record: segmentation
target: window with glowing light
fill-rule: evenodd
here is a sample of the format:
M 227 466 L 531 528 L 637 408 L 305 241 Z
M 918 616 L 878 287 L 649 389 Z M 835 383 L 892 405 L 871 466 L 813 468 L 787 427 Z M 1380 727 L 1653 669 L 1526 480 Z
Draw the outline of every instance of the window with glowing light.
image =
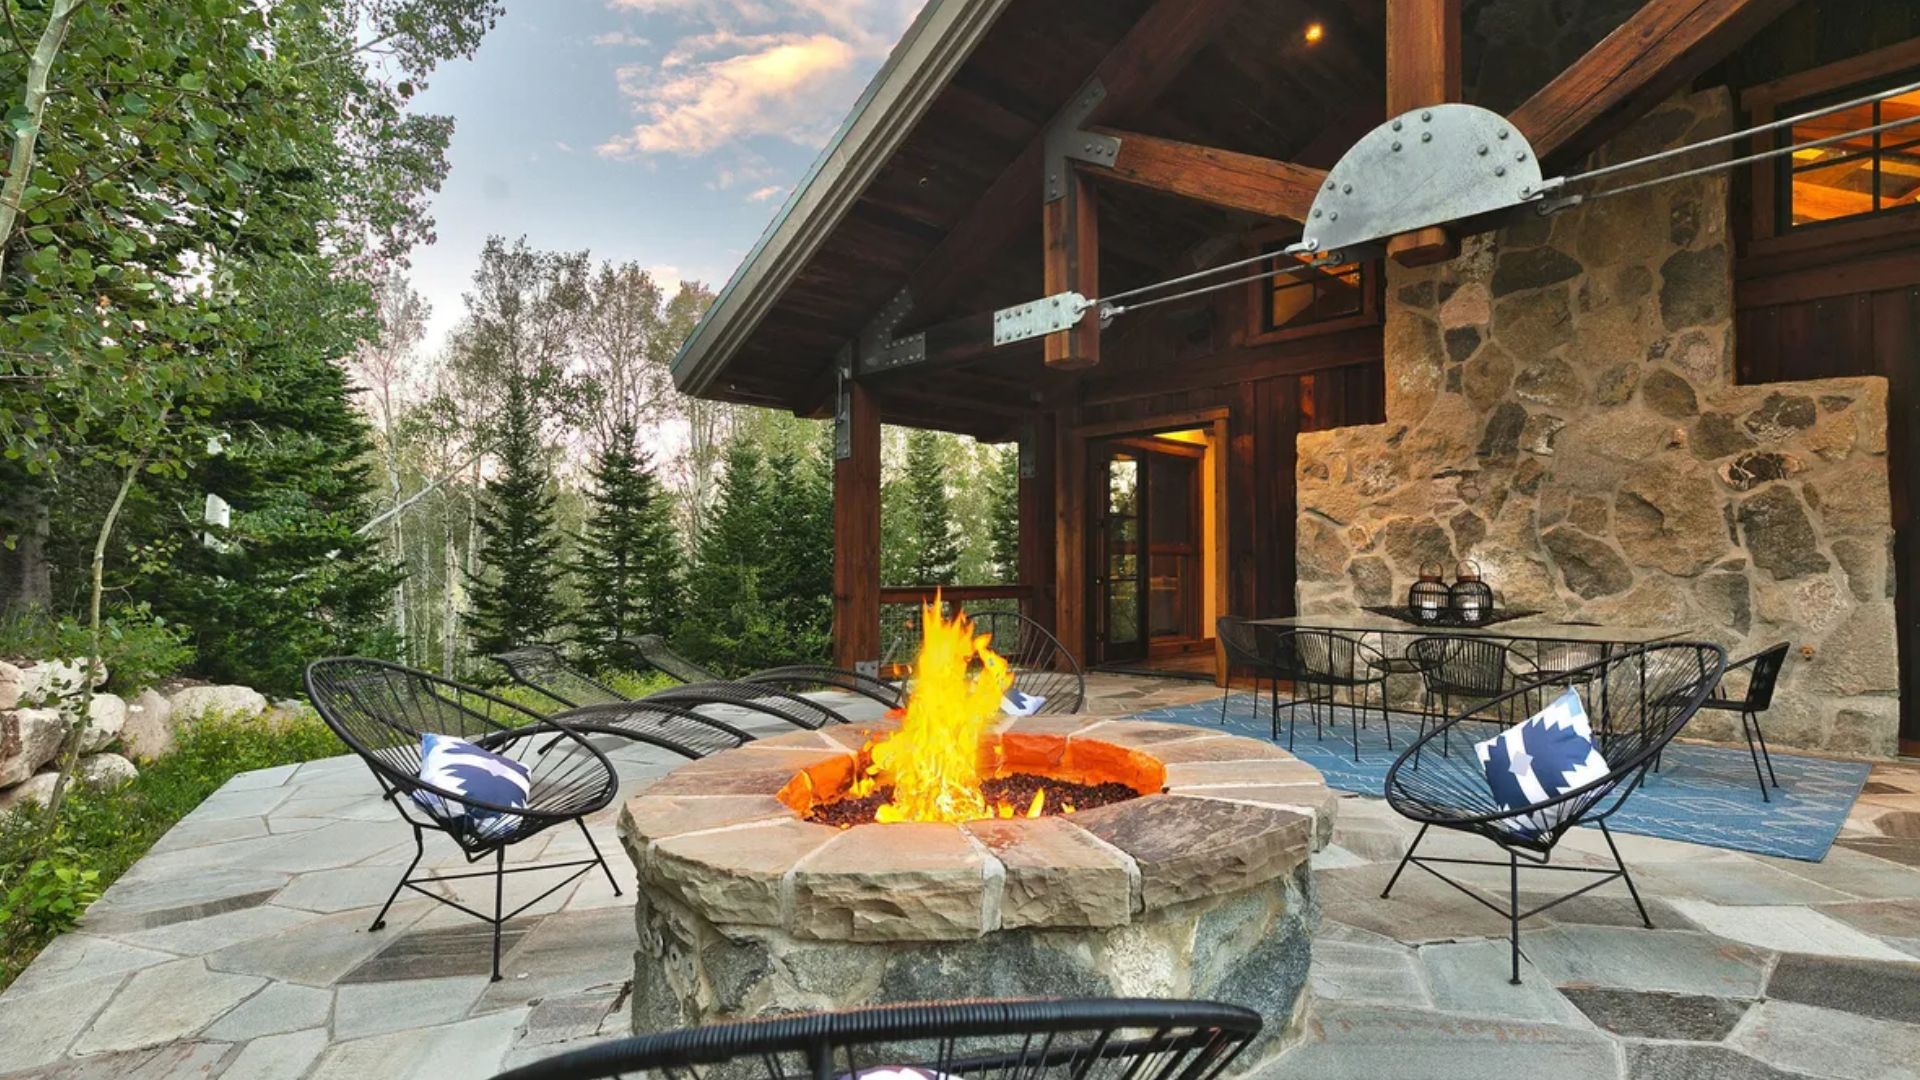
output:
M 1330 267 L 1309 269 L 1273 277 L 1264 293 L 1264 329 L 1270 332 L 1361 315 L 1364 309 L 1364 274 L 1359 263 L 1349 263 Z M 1269 269 L 1279 268 L 1281 260 L 1297 258 L 1276 252 Z
M 1920 206 L 1920 90 L 1821 116 L 1791 127 L 1790 141 L 1795 144 L 1831 138 L 1911 118 L 1914 124 L 1844 139 L 1819 147 L 1798 150 L 1781 159 L 1778 216 L 1781 231 Z M 1911 71 L 1810 98 L 1784 103 L 1777 110 L 1780 115 L 1789 115 L 1916 81 L 1916 71 Z

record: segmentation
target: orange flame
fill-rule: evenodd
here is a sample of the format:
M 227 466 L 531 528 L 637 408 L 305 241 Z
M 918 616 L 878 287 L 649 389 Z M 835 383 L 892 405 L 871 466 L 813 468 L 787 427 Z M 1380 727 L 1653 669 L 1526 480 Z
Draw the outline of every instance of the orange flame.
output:
M 1013 679 L 1005 660 L 989 648 L 990 635 L 975 635 L 972 622 L 961 612 L 950 620 L 943 617 L 939 594 L 923 608 L 924 638 L 913 675 L 913 688 L 897 731 L 866 747 L 872 765 L 850 793 L 857 795 L 871 792 L 876 785 L 893 785 L 892 801 L 876 809 L 878 822 L 920 821 L 956 822 L 1014 814 L 1013 808 L 988 805 L 981 788 L 982 774 L 981 739 L 1001 715 L 1003 698 Z M 1030 814 L 1037 814 L 1042 801 L 1038 795 Z

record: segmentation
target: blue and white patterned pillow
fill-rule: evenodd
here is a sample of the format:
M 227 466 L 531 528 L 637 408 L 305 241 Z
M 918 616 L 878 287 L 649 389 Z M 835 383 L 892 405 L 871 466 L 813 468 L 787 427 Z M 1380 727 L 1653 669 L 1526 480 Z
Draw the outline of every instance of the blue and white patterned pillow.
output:
M 423 735 L 419 779 L 444 791 L 467 795 L 495 806 L 524 807 L 530 787 L 530 775 L 527 766 L 459 738 L 431 733 Z M 484 837 L 506 834 L 518 826 L 520 817 L 487 809 L 467 808 L 462 803 L 425 791 L 414 791 L 412 796 L 419 805 L 445 821 L 465 816 L 475 832 Z
M 1046 700 L 1045 696 L 1029 694 L 1017 690 L 1009 689 L 1003 697 L 1003 716 L 1022 717 L 1035 715 L 1044 705 Z
M 1593 741 L 1590 723 L 1579 694 L 1571 687 L 1532 718 L 1474 746 L 1495 800 L 1505 810 L 1515 810 L 1555 797 L 1597 781 L 1609 773 L 1609 765 Z M 1561 805 L 1495 824 L 1518 836 L 1531 838 L 1551 830 L 1574 806 Z

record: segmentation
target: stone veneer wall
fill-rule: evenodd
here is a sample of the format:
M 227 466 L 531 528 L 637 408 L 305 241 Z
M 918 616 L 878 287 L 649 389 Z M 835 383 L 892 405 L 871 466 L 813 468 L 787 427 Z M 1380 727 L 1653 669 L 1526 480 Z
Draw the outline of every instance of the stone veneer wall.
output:
M 1849 753 L 1890 756 L 1897 749 L 1897 680 L 1884 379 L 1856 378 L 1736 387 L 1727 179 L 1715 176 L 1670 184 L 1469 239 L 1455 261 L 1419 270 L 1390 266 L 1386 316 L 1387 424 L 1302 434 L 1299 438 L 1299 597 L 1303 613 L 1401 601 L 1423 563 L 1477 559 L 1502 604 L 1603 623 L 1683 627 L 1727 646 L 1733 659 L 1783 638 L 1798 646 L 1765 727 L 1771 742 Z M 1600 155 L 1615 160 L 1729 130 L 1730 96 L 1717 89 L 1668 102 Z M 1688 734 L 1738 740 L 1737 720 L 1703 712 Z

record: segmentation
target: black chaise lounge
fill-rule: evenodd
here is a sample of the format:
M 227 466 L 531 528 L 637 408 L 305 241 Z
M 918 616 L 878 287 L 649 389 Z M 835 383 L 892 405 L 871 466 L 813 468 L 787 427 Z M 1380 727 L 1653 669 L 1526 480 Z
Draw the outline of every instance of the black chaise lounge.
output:
M 1727 658 L 1719 647 L 1703 643 L 1662 643 L 1621 652 L 1605 660 L 1510 689 L 1425 733 L 1394 762 L 1385 781 L 1385 797 L 1394 810 L 1422 826 L 1381 896 L 1387 898 L 1409 863 L 1419 867 L 1509 920 L 1513 983 L 1520 982 L 1519 922 L 1617 878 L 1624 882 L 1645 926 L 1653 926 L 1605 824 L 1640 784 L 1662 749 L 1697 712 L 1721 678 Z M 1520 807 L 1505 807 L 1497 799 L 1472 744 L 1498 734 L 1523 717 L 1514 715 L 1517 705 L 1569 684 L 1579 687 L 1598 747 L 1608 766 L 1605 775 L 1555 797 Z M 1567 831 L 1578 825 L 1596 825 L 1614 859 L 1614 868 L 1549 864 L 1553 849 Z M 1489 860 L 1418 855 L 1418 847 L 1435 826 L 1481 835 L 1505 851 L 1507 859 Z M 1596 875 L 1598 879 L 1571 893 L 1527 910 L 1521 910 L 1519 880 L 1522 869 Z M 1451 865 L 1497 866 L 1509 871 L 1505 905 L 1435 868 Z M 1450 751 L 1444 741 L 1449 732 L 1458 734 Z
M 1263 1027 L 1259 1014 L 1240 1006 L 1201 1001 L 1142 999 L 1033 1000 L 894 1005 L 730 1023 L 616 1040 L 565 1053 L 500 1074 L 495 1080 L 593 1080 L 623 1076 L 699 1080 L 719 1076 L 773 1080 L 828 1080 L 869 1076 L 937 1078 L 941 1080 L 1215 1080 Z
M 1014 610 L 968 612 L 976 633 L 991 635 L 991 648 L 1006 660 L 1014 679 L 1012 689 L 1023 694 L 1045 699 L 1037 714 L 1047 715 L 1080 713 L 1086 704 L 1085 676 L 1077 659 L 1042 625 Z M 908 668 L 917 653 L 922 636 L 922 609 L 916 603 L 890 629 L 885 653 L 890 664 Z
M 840 690 L 863 696 L 889 709 L 900 707 L 904 701 L 903 688 L 890 682 L 845 668 L 819 664 L 793 664 L 759 670 L 731 681 L 767 686 L 796 693 L 818 690 Z M 684 683 L 709 683 L 730 681 L 682 656 L 658 635 L 643 635 L 625 642 L 653 668 Z
M 694 710 L 707 705 L 729 706 L 765 715 L 799 727 L 814 729 L 833 723 L 846 723 L 848 718 L 829 705 L 789 687 L 765 682 L 714 680 L 674 686 L 633 700 L 568 664 L 554 647 L 528 646 L 490 657 L 505 668 L 513 679 L 551 701 L 557 709 L 570 712 L 584 708 L 644 702 L 711 720 Z M 609 734 L 627 735 L 636 730 L 652 730 L 654 724 L 629 722 L 617 725 Z M 712 723 L 744 741 L 753 735 L 715 719 Z M 595 723 L 617 714 L 617 710 L 595 715 Z M 575 727 L 588 721 L 577 717 Z
M 620 890 L 583 819 L 609 805 L 617 789 L 616 773 L 605 755 L 573 729 L 486 692 L 396 664 L 358 657 L 317 660 L 304 673 L 308 695 L 325 723 L 370 767 L 386 798 L 413 830 L 417 852 L 370 927 L 377 931 L 401 890 L 408 888 L 490 924 L 493 929 L 492 977 L 500 980 L 500 930 L 504 923 L 598 866 L 618 896 Z M 454 736 L 526 766 L 530 785 L 524 807 L 497 805 L 420 780 L 423 735 Z M 510 846 L 570 820 L 580 827 L 593 858 L 506 868 L 505 853 Z M 425 830 L 447 833 L 471 865 L 492 855 L 493 869 L 466 873 L 413 876 L 423 856 Z M 572 870 L 550 889 L 510 912 L 503 911 L 504 876 L 511 873 Z M 490 877 L 495 880 L 492 916 L 424 888 L 431 883 Z

